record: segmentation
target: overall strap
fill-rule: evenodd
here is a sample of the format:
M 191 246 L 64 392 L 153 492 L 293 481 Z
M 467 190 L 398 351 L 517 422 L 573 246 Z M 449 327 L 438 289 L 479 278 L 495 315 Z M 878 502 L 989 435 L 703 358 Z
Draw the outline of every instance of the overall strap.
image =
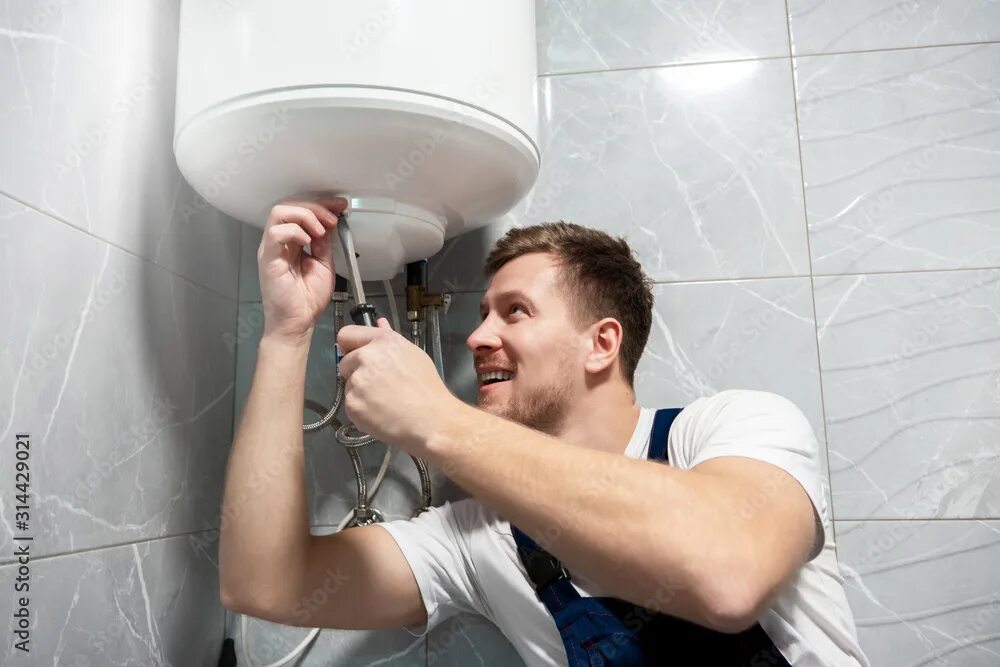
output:
M 539 598 L 553 616 L 572 601 L 581 597 L 571 583 L 569 575 L 559 560 L 540 547 L 535 541 L 518 528 L 512 525 L 512 533 L 516 543 L 519 557 L 522 562 Z
M 667 454 L 669 431 L 676 417 L 679 415 L 683 408 L 664 408 L 656 411 L 650 439 L 648 454 L 648 460 L 668 460 Z
M 562 609 L 572 600 L 581 597 L 570 582 L 570 577 L 559 560 L 540 547 L 534 540 L 518 528 L 512 525 L 512 532 L 517 548 L 519 557 L 540 599 L 552 613 Z M 683 408 L 665 408 L 656 411 L 650 438 L 648 458 L 652 460 L 666 460 L 668 436 L 672 423 Z

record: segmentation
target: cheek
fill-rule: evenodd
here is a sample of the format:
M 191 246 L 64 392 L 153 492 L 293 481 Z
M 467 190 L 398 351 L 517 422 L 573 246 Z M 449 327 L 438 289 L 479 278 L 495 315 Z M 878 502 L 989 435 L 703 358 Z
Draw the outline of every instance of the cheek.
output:
M 510 341 L 510 351 L 514 353 L 519 365 L 526 366 L 531 375 L 549 375 L 557 373 L 561 373 L 578 365 L 579 351 L 579 341 L 575 339 L 568 339 L 564 333 L 558 334 L 549 331 L 539 330 Z

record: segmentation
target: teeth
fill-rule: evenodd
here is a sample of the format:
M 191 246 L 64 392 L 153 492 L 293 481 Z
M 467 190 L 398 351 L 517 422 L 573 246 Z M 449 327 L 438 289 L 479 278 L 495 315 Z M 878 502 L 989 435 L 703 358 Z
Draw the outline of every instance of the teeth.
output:
M 493 380 L 510 380 L 513 376 L 513 372 L 503 371 L 493 371 L 477 375 L 480 384 Z

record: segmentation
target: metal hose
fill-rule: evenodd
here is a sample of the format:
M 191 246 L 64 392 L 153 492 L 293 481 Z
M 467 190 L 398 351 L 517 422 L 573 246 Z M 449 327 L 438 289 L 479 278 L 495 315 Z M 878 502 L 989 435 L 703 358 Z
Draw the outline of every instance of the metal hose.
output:
M 338 374 L 336 392 L 333 404 L 327 413 L 318 421 L 308 424 L 303 425 L 303 431 L 310 432 L 321 428 L 333 420 L 343 400 L 345 389 L 345 381 Z M 344 318 L 344 310 L 343 301 L 338 299 L 334 303 L 334 331 L 338 332 L 343 324 Z

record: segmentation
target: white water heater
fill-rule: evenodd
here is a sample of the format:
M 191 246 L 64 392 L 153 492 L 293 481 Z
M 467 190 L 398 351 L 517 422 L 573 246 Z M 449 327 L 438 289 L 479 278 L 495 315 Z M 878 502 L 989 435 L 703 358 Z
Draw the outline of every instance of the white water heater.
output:
M 445 239 L 495 220 L 516 204 L 534 184 L 538 167 L 534 0 L 247 0 L 183 0 L 181 15 L 174 149 L 179 168 L 192 187 L 211 204 L 240 220 L 263 227 L 271 207 L 283 199 L 342 195 L 350 198 L 349 219 L 364 279 L 390 279 L 407 263 L 437 253 Z

